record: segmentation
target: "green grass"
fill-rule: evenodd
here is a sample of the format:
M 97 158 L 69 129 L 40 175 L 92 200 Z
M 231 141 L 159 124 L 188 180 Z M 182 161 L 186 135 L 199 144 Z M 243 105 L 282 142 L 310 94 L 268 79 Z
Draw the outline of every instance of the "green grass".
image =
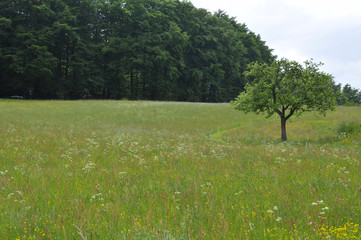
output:
M 324 117 L 309 112 L 287 124 L 289 142 L 280 143 L 280 121 L 276 116 L 269 119 L 251 114 L 246 115 L 233 109 L 227 104 L 204 104 L 152 102 L 106 101 L 32 101 L 0 100 L 0 239 L 328 239 L 360 239 L 361 200 L 361 132 L 355 131 L 346 135 L 339 134 L 343 121 L 355 126 L 361 126 L 361 107 L 341 107 Z

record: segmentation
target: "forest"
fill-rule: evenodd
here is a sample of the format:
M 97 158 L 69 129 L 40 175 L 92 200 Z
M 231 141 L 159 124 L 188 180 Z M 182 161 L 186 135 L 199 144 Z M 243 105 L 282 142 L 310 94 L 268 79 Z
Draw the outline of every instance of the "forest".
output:
M 268 63 L 275 59 L 271 50 L 259 36 L 222 11 L 211 13 L 204 9 L 196 8 L 190 1 L 167 0 L 1 0 L 0 8 L 0 98 L 6 98 L 13 95 L 18 95 L 28 99 L 132 99 L 207 102 L 225 102 L 235 98 L 244 87 L 247 82 L 242 74 L 249 63 L 256 61 Z

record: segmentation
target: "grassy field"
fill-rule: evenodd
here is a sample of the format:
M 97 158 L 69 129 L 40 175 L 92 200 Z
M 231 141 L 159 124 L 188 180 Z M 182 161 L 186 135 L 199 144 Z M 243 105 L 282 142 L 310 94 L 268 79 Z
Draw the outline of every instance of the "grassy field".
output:
M 310 113 L 294 119 L 287 126 L 289 142 L 280 143 L 280 121 L 276 116 L 270 119 L 250 114 L 246 115 L 231 108 L 229 104 L 216 104 L 110 101 L 30 101 L 0 100 L 0 239 L 200 239 L 360 239 L 361 231 L 361 107 L 340 107 L 325 117 Z

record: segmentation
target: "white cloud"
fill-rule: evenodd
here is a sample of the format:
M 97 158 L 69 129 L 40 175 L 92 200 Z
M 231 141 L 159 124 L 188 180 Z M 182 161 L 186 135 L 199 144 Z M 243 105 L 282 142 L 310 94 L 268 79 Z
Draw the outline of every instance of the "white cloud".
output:
M 349 62 L 340 61 L 334 60 L 336 61 L 330 61 L 329 64 L 324 66 L 323 69 L 325 72 L 332 73 L 335 78 L 335 82 L 342 83 L 343 86 L 348 83 L 353 87 L 356 88 L 361 89 L 360 82 L 361 84 L 361 61 L 347 61 Z M 345 81 L 339 81 L 339 79 L 343 79 Z
M 320 19 L 327 18 L 331 18 L 360 17 L 361 13 L 359 8 L 360 4 L 359 0 L 345 0 L 341 1 L 319 0 L 292 0 L 294 1 L 287 1 L 294 6 L 303 10 L 309 13 L 316 18 Z
M 329 73 L 335 76 L 335 81 L 344 84 L 349 83 L 354 87 L 361 89 L 361 47 L 359 42 L 361 38 L 361 2 L 357 0 L 332 1 L 326 0 L 237 0 L 190 0 L 197 8 L 205 8 L 212 12 L 220 9 L 226 12 L 231 16 L 236 18 L 238 22 L 246 24 L 250 30 L 260 35 L 266 42 L 269 47 L 275 49 L 274 53 L 280 57 L 284 57 L 302 62 L 305 60 L 312 58 L 316 61 L 321 61 L 325 64 L 324 68 Z

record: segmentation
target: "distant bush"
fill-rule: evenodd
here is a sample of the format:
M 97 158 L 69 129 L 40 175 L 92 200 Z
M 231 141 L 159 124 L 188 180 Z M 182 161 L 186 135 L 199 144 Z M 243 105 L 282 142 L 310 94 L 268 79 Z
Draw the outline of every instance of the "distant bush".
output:
M 345 106 L 361 106 L 361 103 L 350 102 L 348 101 L 343 104 Z
M 360 123 L 352 122 L 341 122 L 338 126 L 337 132 L 337 136 L 340 138 L 346 138 L 353 134 L 354 134 L 361 131 L 361 125 Z

